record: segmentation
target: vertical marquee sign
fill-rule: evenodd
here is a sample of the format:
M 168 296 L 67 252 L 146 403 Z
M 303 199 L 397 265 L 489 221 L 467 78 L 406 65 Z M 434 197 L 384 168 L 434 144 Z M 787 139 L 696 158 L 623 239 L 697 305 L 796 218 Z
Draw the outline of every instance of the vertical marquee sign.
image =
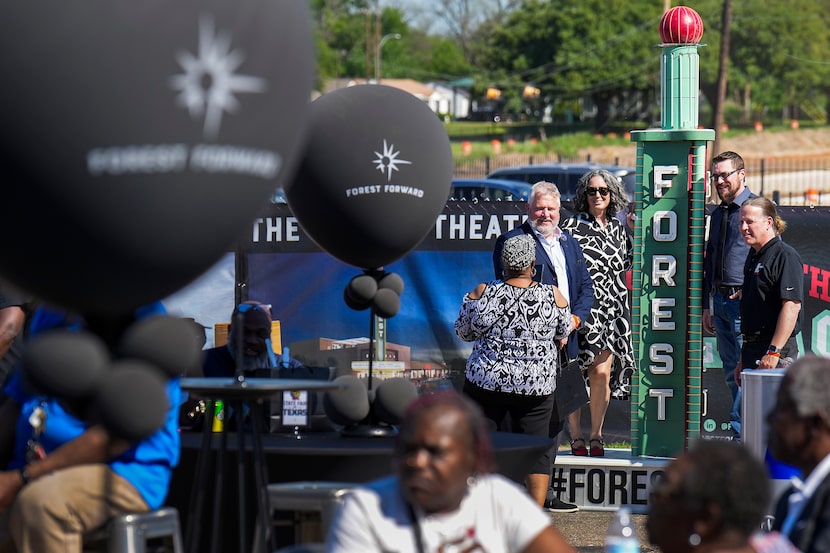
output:
M 694 10 L 681 6 L 668 10 L 661 19 L 660 30 L 663 51 L 661 59 L 661 130 L 632 131 L 632 141 L 637 143 L 637 185 L 636 201 L 641 213 L 635 229 L 633 284 L 633 340 L 639 367 L 633 380 L 632 419 L 632 455 L 673 456 L 687 447 L 689 440 L 700 433 L 702 350 L 701 331 L 705 200 L 706 144 L 716 136 L 713 129 L 698 129 L 698 92 L 699 70 L 697 49 L 703 33 L 702 19 Z

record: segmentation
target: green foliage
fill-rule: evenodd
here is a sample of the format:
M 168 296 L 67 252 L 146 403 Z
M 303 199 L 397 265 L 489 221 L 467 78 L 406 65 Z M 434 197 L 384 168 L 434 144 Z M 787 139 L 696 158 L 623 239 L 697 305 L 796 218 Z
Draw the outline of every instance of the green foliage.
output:
M 400 8 L 383 7 L 380 14 L 380 29 L 377 28 L 378 19 L 374 0 L 313 0 L 311 4 L 318 64 L 318 87 L 322 87 L 324 81 L 333 78 L 373 78 L 377 39 L 387 34 L 399 33 L 402 39 L 385 41 L 382 51 L 382 66 L 383 76 L 389 78 L 410 78 L 422 81 L 453 80 L 470 74 L 471 66 L 466 59 L 459 44 L 445 37 L 430 36 L 409 26 Z
M 811 0 L 747 0 L 735 4 L 730 57 L 733 69 L 730 73 L 730 81 L 738 86 L 749 85 L 754 112 L 759 114 L 769 109 L 775 110 L 775 116 L 786 104 L 795 104 L 807 101 L 825 87 L 830 78 L 830 37 L 826 7 Z
M 612 99 L 622 100 L 634 91 L 649 95 L 659 76 L 659 52 L 653 47 L 659 40 L 657 29 L 661 13 L 658 4 L 650 0 L 563 0 L 556 2 L 529 0 L 510 15 L 504 25 L 494 29 L 485 52 L 486 66 L 504 78 L 499 84 L 510 91 L 506 95 L 511 98 L 521 93 L 520 83 L 528 82 L 541 89 L 547 102 L 553 104 L 590 97 L 599 109 L 598 117 L 605 123 L 610 117 Z
M 623 134 L 616 134 L 597 136 L 586 131 L 557 134 L 543 140 L 538 138 L 538 126 L 533 129 L 536 133 L 525 133 L 535 137 L 526 139 L 510 139 L 510 135 L 520 136 L 524 133 L 514 131 L 523 127 L 530 131 L 530 126 L 515 126 L 480 123 L 453 123 L 445 125 L 452 142 L 453 154 L 455 158 L 480 159 L 494 154 L 493 140 L 498 140 L 501 153 L 540 154 L 558 154 L 564 157 L 576 157 L 581 149 L 603 146 L 631 146 L 630 138 Z M 474 134 L 478 136 L 478 140 L 464 140 Z M 464 153 L 464 142 L 468 143 L 469 153 Z
M 660 56 L 658 27 L 664 3 L 651 0 L 529 0 L 477 2 L 442 0 L 443 5 L 478 9 L 476 19 L 484 22 L 456 33 L 464 25 L 449 25 L 453 37 L 432 35 L 413 27 L 402 9 L 383 6 L 377 32 L 376 0 L 310 0 L 317 46 L 319 87 L 327 78 L 373 76 L 376 37 L 399 32 L 403 39 L 388 41 L 382 51 L 384 77 L 411 78 L 425 82 L 473 77 L 472 97 L 483 105 L 488 87 L 500 88 L 503 96 L 492 104 L 503 114 L 503 120 L 540 120 L 546 108 L 555 123 L 578 122 L 596 107 L 600 129 L 607 133 L 616 124 L 632 126 L 635 120 L 655 121 L 659 116 L 659 78 Z M 789 118 L 789 112 L 807 114 L 814 120 L 824 120 L 830 99 L 830 10 L 815 0 L 732 0 L 730 51 L 727 76 L 726 121 L 731 127 L 761 119 L 768 125 Z M 702 17 L 705 28 L 699 55 L 700 85 L 709 105 L 701 108 L 701 122 L 706 125 L 716 94 L 723 24 L 721 20 L 725 0 L 695 0 L 692 6 Z M 527 84 L 541 89 L 541 95 L 533 100 L 521 94 Z M 434 18 L 447 17 L 446 10 L 434 14 Z M 502 9 L 484 10 L 496 4 Z

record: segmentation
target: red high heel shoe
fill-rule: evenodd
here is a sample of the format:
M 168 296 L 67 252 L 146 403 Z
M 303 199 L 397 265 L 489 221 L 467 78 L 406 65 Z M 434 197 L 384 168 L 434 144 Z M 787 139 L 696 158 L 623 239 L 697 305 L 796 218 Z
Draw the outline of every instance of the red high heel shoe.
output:
M 595 457 L 601 457 L 605 456 L 604 441 L 600 438 L 594 438 L 589 440 L 590 450 L 590 456 Z
M 573 456 L 588 456 L 588 451 L 585 440 L 582 438 L 576 438 L 570 440 L 571 451 Z

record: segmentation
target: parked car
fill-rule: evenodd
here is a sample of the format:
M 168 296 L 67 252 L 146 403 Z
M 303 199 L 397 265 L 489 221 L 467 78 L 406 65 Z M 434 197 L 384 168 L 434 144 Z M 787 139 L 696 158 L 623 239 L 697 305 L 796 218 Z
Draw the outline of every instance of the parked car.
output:
M 573 200 L 579 178 L 588 171 L 594 169 L 605 169 L 616 175 L 622 181 L 630 201 L 634 201 L 636 173 L 636 168 L 588 163 L 543 163 L 541 164 L 514 166 L 497 169 L 487 175 L 487 179 L 504 179 L 520 181 L 531 185 L 542 180 L 556 184 L 560 192 L 563 203 L 569 203 Z
M 516 180 L 509 180 L 484 178 L 485 179 L 453 179 L 448 200 L 471 201 L 475 202 L 482 201 L 526 201 L 532 185 Z

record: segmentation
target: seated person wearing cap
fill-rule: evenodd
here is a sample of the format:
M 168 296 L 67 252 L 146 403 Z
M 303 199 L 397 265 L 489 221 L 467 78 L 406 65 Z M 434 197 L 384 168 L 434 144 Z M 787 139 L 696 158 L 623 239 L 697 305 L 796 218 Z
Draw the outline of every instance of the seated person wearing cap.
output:
M 258 377 L 257 369 L 274 369 L 282 367 L 291 369 L 304 368 L 303 364 L 296 360 L 284 357 L 274 352 L 270 337 L 272 318 L 269 305 L 254 301 L 246 301 L 238 305 L 233 311 L 229 328 L 227 344 L 205 350 L 202 367 L 204 377 L 236 377 L 237 358 L 241 364 L 242 374 L 246 377 Z M 182 424 L 198 432 L 203 426 L 203 403 L 197 399 L 188 401 L 182 409 Z M 224 418 L 229 424 L 229 428 L 234 428 L 235 422 L 232 406 L 226 404 Z M 246 422 L 248 421 L 248 406 L 244 405 L 243 411 Z M 268 421 L 270 416 L 266 411 L 265 416 Z M 276 376 L 269 372 L 267 377 Z
M 254 301 L 247 301 L 240 304 L 234 309 L 231 320 L 227 345 L 206 349 L 203 364 L 203 376 L 208 377 L 232 377 L 236 375 L 236 361 L 239 354 L 245 376 L 254 376 L 256 370 L 281 367 L 299 368 L 304 365 L 293 359 L 286 359 L 274 352 L 270 338 L 272 318 L 269 305 Z M 236 351 L 241 345 L 242 351 Z

